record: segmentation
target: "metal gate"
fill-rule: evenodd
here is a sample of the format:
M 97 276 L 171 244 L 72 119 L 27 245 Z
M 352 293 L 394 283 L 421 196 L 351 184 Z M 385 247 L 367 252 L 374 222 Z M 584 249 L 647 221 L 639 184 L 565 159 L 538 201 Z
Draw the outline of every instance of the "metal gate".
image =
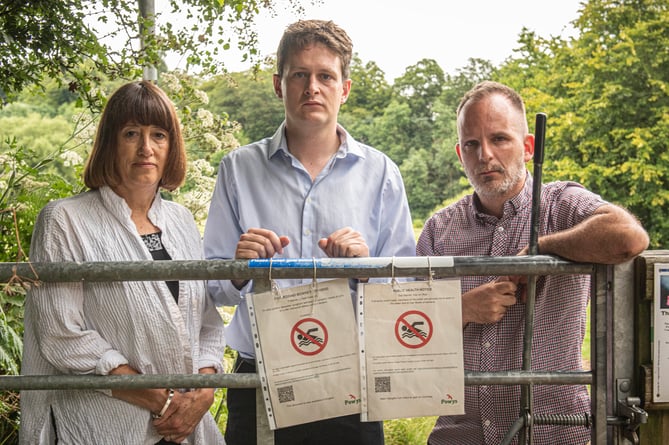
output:
M 526 370 L 486 373 L 465 371 L 465 385 L 521 385 L 531 393 L 532 386 L 582 384 L 591 386 L 591 412 L 579 416 L 538 414 L 524 409 L 503 443 L 509 442 L 519 434 L 523 443 L 531 443 L 531 428 L 538 424 L 586 425 L 591 428 L 592 444 L 616 444 L 638 443 L 637 428 L 646 421 L 647 415 L 639 406 L 638 390 L 634 384 L 634 319 L 630 316 L 634 311 L 634 272 L 632 262 L 613 267 L 569 262 L 553 256 L 533 255 L 522 257 L 453 257 L 452 265 L 444 266 L 444 262 L 431 257 L 290 260 L 290 268 L 280 260 L 254 260 L 150 261 L 93 263 L 0 263 L 0 283 L 22 277 L 56 282 L 93 281 L 200 280 L 241 278 L 255 280 L 257 293 L 269 287 L 269 267 L 273 278 L 312 278 L 316 267 L 319 278 L 380 277 L 425 277 L 432 274 L 436 279 L 472 275 L 513 275 L 590 274 L 592 278 L 591 309 L 591 370 L 582 372 L 536 371 Z M 0 390 L 153 388 L 168 387 L 210 387 L 257 388 L 258 400 L 263 401 L 258 374 L 223 374 L 217 375 L 68 376 L 0 376 Z M 274 441 L 262 405 L 258 404 L 258 443 L 271 445 Z

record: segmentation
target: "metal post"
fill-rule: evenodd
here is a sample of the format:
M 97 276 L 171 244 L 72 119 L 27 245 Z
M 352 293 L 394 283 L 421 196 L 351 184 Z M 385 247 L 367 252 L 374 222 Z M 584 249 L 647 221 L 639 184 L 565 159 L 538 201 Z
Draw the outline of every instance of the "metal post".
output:
M 138 0 L 141 18 L 140 29 L 140 39 L 142 52 L 146 55 L 147 36 L 151 36 L 155 34 L 155 4 L 154 0 Z M 147 63 L 143 69 L 143 79 L 155 82 L 157 81 L 157 70 L 153 64 Z
M 607 334 L 608 290 L 610 285 L 607 269 L 611 266 L 601 265 L 595 265 L 595 273 L 591 281 L 591 367 L 593 371 L 593 382 L 591 386 L 591 410 L 594 420 L 591 432 L 592 444 L 603 444 L 607 443 L 607 356 L 608 343 Z
M 540 221 L 542 178 L 542 168 L 544 156 L 544 145 L 546 126 L 546 116 L 543 112 L 536 115 L 535 132 L 533 186 L 530 230 L 529 255 L 538 255 L 538 236 Z M 537 275 L 533 274 L 528 276 L 527 292 L 522 363 L 522 370 L 527 371 L 532 370 L 532 349 L 536 295 L 536 289 Z M 525 421 L 525 427 L 521 432 L 519 443 L 533 443 L 533 386 L 529 384 L 521 387 L 520 416 Z

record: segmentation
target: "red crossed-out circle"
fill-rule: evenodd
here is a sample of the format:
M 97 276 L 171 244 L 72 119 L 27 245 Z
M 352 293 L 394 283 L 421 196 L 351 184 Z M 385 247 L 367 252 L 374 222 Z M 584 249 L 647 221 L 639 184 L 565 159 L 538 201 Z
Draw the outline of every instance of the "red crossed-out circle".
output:
M 431 339 L 433 331 L 432 323 L 429 317 L 423 312 L 415 310 L 411 310 L 400 315 L 397 320 L 395 326 L 395 335 L 400 344 L 408 348 L 415 349 L 425 346 Z M 423 329 L 417 328 L 416 325 L 426 325 L 428 331 L 426 335 Z
M 291 343 L 293 347 L 298 353 L 309 356 L 316 355 L 324 350 L 328 341 L 328 332 L 325 326 L 321 321 L 314 318 L 306 318 L 297 322 L 293 327 L 291 331 Z M 322 333 L 319 336 L 316 332 Z

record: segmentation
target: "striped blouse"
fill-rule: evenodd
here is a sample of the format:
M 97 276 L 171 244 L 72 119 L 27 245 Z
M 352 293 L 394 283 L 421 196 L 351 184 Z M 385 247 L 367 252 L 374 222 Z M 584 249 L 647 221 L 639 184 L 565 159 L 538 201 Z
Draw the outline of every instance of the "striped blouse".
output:
M 209 299 L 203 281 L 180 280 L 178 304 L 163 281 L 45 283 L 32 289 L 26 297 L 24 347 L 22 375 L 107 375 L 113 369 L 125 363 L 143 374 L 180 374 L 197 373 L 200 368 L 215 367 L 220 373 L 225 344 L 221 317 Z M 134 226 L 127 204 L 108 187 L 49 203 L 36 220 L 30 252 L 31 262 L 70 262 L 151 260 L 151 255 Z M 152 425 L 151 413 L 147 410 L 112 397 L 109 390 L 55 390 L 51 391 L 23 391 L 21 395 L 22 420 L 19 441 L 24 444 L 53 443 L 50 418 L 55 418 L 59 443 L 78 444 L 108 443 L 113 444 L 154 444 L 161 439 Z M 175 203 L 163 200 L 157 194 L 148 216 L 162 232 L 162 242 L 170 257 L 176 260 L 202 259 L 201 238 L 189 210 Z M 207 414 L 187 441 L 192 445 L 225 443 L 211 415 Z

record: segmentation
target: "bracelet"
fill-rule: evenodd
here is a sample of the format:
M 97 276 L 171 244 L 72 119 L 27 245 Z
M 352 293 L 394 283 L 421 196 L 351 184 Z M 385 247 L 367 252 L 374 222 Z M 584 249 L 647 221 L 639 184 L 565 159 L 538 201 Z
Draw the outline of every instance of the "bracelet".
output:
M 152 417 L 155 419 L 161 418 L 165 413 L 170 405 L 175 393 L 173 389 L 170 388 L 168 391 L 168 397 L 159 414 L 152 414 Z

